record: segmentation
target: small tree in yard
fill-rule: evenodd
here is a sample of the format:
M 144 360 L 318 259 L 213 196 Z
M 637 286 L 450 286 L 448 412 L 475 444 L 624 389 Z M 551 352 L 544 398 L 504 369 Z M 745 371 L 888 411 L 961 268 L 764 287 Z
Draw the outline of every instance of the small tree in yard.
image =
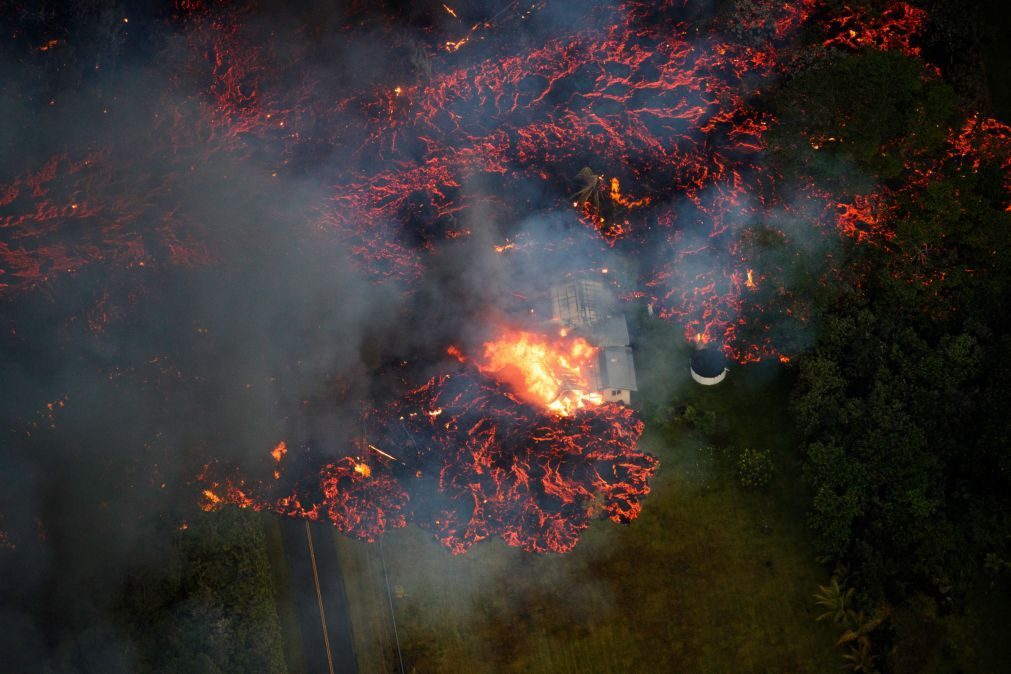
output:
M 829 620 L 840 626 L 843 631 L 835 646 L 845 648 L 842 657 L 844 662 L 843 669 L 865 674 L 873 674 L 878 671 L 874 664 L 878 657 L 874 652 L 871 635 L 888 617 L 890 610 L 886 604 L 879 605 L 871 614 L 853 608 L 855 589 L 851 587 L 846 587 L 845 580 L 841 581 L 834 574 L 828 586 L 819 586 L 820 592 L 814 595 L 817 604 L 828 610 L 817 616 L 816 621 Z
M 757 450 L 746 448 L 741 452 L 738 464 L 739 483 L 746 488 L 765 486 L 771 478 L 773 471 L 773 464 L 768 451 Z

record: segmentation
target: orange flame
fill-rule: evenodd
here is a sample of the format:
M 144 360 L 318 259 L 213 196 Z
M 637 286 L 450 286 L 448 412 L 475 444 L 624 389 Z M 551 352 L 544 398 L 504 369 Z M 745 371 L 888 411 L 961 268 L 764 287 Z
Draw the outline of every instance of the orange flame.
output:
M 588 376 L 599 350 L 584 339 L 562 336 L 556 339 L 521 330 L 508 330 L 498 339 L 484 344 L 484 362 L 478 364 L 478 368 L 509 385 L 525 401 L 545 407 L 564 416 L 579 408 L 598 404 L 602 401 L 598 394 L 588 393 Z
M 206 511 L 210 511 L 217 507 L 222 502 L 222 498 L 217 495 L 210 489 L 203 490 L 203 494 L 205 501 L 201 506 L 202 509 Z
M 275 462 L 280 462 L 287 453 L 287 449 L 286 442 L 282 440 L 277 445 L 270 453 Z
M 613 203 L 623 206 L 629 209 L 649 205 L 651 201 L 649 196 L 636 200 L 630 198 L 621 194 L 620 183 L 618 178 L 611 178 L 610 183 L 610 197 Z
M 273 471 L 274 479 L 280 479 L 281 473 L 281 468 L 280 463 L 286 454 L 287 450 L 286 442 L 282 440 L 277 445 L 270 453 L 275 462 L 278 464 L 277 468 Z
M 451 53 L 458 51 L 462 47 L 470 41 L 470 37 L 469 35 L 457 41 L 447 41 L 444 45 L 447 51 Z

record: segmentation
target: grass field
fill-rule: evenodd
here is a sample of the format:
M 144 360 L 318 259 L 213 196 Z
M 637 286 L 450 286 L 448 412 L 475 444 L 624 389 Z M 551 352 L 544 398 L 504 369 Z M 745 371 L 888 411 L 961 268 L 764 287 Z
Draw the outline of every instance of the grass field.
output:
M 627 527 L 604 521 L 593 524 L 575 550 L 565 555 L 529 555 L 495 540 L 477 545 L 466 555 L 452 556 L 416 526 L 386 533 L 385 552 L 406 670 L 422 672 L 838 672 L 840 661 L 832 646 L 836 635 L 829 626 L 816 622 L 812 594 L 828 575 L 814 561 L 803 532 L 803 494 L 799 495 L 794 441 L 789 432 L 784 386 L 776 368 L 737 368 L 723 385 L 706 390 L 689 382 L 686 367 L 675 367 L 642 384 L 645 397 L 670 397 L 715 412 L 720 449 L 714 449 L 687 428 L 658 426 L 648 429 L 641 446 L 660 457 L 662 465 L 640 518 Z M 343 556 L 355 560 L 345 582 L 362 584 L 363 591 L 349 594 L 356 624 L 356 646 L 373 656 L 359 659 L 367 671 L 397 671 L 387 629 L 381 626 L 385 592 L 377 577 L 377 548 L 342 540 Z M 739 488 L 734 471 L 740 446 L 772 450 L 778 468 L 774 482 L 758 492 Z M 651 356 L 647 344 L 642 354 L 655 362 L 686 362 L 679 353 Z

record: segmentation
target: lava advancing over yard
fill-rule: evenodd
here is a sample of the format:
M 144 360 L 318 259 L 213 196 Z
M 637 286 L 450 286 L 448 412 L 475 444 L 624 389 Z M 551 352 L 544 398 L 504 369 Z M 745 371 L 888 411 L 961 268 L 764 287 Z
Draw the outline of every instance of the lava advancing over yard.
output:
M 816 31 L 822 50 L 882 49 L 918 58 L 926 14 L 900 1 L 877 13 L 830 14 L 815 0 L 749 3 L 731 18 L 700 17 L 687 2 L 589 2 L 575 12 L 541 2 L 507 3 L 491 16 L 469 6 L 436 5 L 422 26 L 405 31 L 359 2 L 327 28 L 348 44 L 372 46 L 357 57 L 367 76 L 336 76 L 327 60 L 355 56 L 328 43 L 311 17 L 282 21 L 266 3 L 178 0 L 163 20 L 170 35 L 159 61 L 159 89 L 129 113 L 151 141 L 138 144 L 128 129 L 105 128 L 0 184 L 0 291 L 6 298 L 45 297 L 89 270 L 127 279 L 133 289 L 118 300 L 104 294 L 65 322 L 87 323 L 96 340 L 136 310 L 165 270 L 197 278 L 206 269 L 242 267 L 242 242 L 218 233 L 214 207 L 178 199 L 197 182 L 291 185 L 292 203 L 263 205 L 268 217 L 298 208 L 299 219 L 278 235 L 307 247 L 345 250 L 360 275 L 407 306 L 430 293 L 434 278 L 463 274 L 452 251 L 482 249 L 501 272 L 473 307 L 444 296 L 451 327 L 481 322 L 491 308 L 528 319 L 533 295 L 555 276 L 600 275 L 615 260 L 634 263 L 612 290 L 682 328 L 687 340 L 719 346 L 738 363 L 791 358 L 790 346 L 777 343 L 768 304 L 802 324 L 806 310 L 758 257 L 758 226 L 787 241 L 800 235 L 781 223 L 802 220 L 823 240 L 812 246 L 828 256 L 840 239 L 884 246 L 891 236 L 889 214 L 896 199 L 927 187 L 944 163 L 968 164 L 1011 143 L 1010 129 L 994 120 L 975 118 L 947 141 L 950 150 L 940 164 L 909 163 L 907 186 L 846 194 L 814 182 L 786 184 L 767 163 L 769 132 L 777 122 L 762 93 L 812 56 L 799 35 Z M 378 357 L 373 375 L 395 381 L 399 390 L 364 411 L 365 429 L 304 461 L 303 441 L 291 438 L 283 451 L 259 451 L 275 476 L 245 477 L 212 457 L 198 481 L 208 507 L 233 504 L 333 522 L 342 532 L 370 539 L 413 518 L 456 553 L 492 535 L 529 550 L 569 550 L 594 516 L 627 522 L 636 517 L 658 463 L 636 447 L 643 426 L 632 410 L 592 399 L 583 380 L 593 347 L 549 332 L 538 321 L 519 322 L 446 354 L 463 336 L 435 335 L 411 364 Z M 37 59 L 58 55 L 65 37 L 39 43 Z M 95 103 L 95 116 L 116 115 L 114 94 Z M 815 153 L 839 140 L 812 136 Z M 553 229 L 530 225 L 553 217 L 564 225 Z
M 287 447 L 282 441 L 272 452 L 275 483 L 237 478 L 216 480 L 217 466 L 208 465 L 199 479 L 205 484 L 204 507 L 209 510 L 226 504 L 262 509 L 313 520 L 326 519 L 342 532 L 373 540 L 388 526 L 404 526 L 408 512 L 454 553 L 465 552 L 473 543 L 495 536 L 529 551 L 569 551 L 593 517 L 604 515 L 617 522 L 629 522 L 637 517 L 659 461 L 635 448 L 644 426 L 631 409 L 619 404 L 585 401 L 573 384 L 580 383 L 578 359 L 595 350 L 579 338 L 550 338 L 523 331 L 507 331 L 501 340 L 486 344 L 486 365 L 472 365 L 455 346 L 449 349 L 461 362 L 450 372 L 434 377 L 384 409 L 373 411 L 356 446 L 357 455 L 323 467 L 309 485 L 297 481 L 291 488 L 281 475 Z

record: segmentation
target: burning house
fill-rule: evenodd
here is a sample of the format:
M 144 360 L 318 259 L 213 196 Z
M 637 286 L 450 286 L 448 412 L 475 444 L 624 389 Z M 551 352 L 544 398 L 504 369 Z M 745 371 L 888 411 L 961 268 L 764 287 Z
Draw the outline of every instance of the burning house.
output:
M 584 337 L 589 343 L 598 348 L 598 356 L 591 370 L 591 388 L 606 402 L 622 402 L 628 406 L 631 402 L 631 393 L 637 390 L 636 376 L 626 319 L 617 306 L 613 297 L 601 281 L 581 279 L 552 287 L 550 293 L 553 322 L 560 325 L 563 331 L 572 331 Z

